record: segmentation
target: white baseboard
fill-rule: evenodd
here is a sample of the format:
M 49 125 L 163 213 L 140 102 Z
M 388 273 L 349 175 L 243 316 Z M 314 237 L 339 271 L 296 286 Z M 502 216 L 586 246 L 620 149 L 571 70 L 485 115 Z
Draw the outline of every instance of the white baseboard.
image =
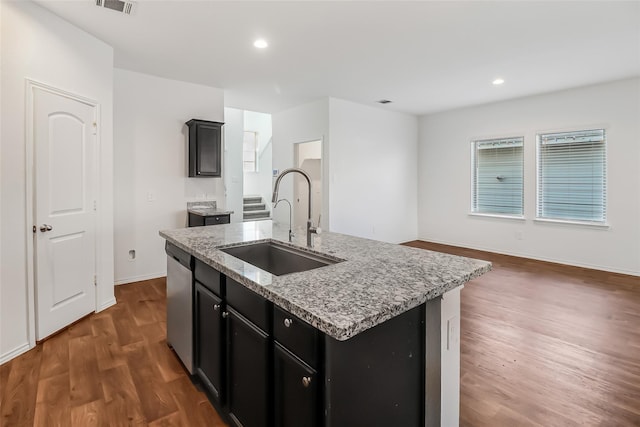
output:
M 1 365 L 18 356 L 26 352 L 31 349 L 28 342 L 27 342 L 23 344 L 22 344 L 11 350 L 1 355 L 0 356 L 0 365 Z
M 119 279 L 115 281 L 115 285 L 119 285 L 131 283 L 141 281 L 159 278 L 164 277 L 166 276 L 166 272 L 159 272 L 161 273 L 156 273 L 145 275 L 134 276 L 126 278 Z
M 489 252 L 498 254 L 518 257 L 541 261 L 597 270 L 635 276 L 640 276 L 640 272 L 636 271 L 612 268 L 607 266 L 583 263 L 558 259 L 536 256 L 524 253 L 503 251 L 493 248 L 454 242 L 446 241 L 424 237 L 419 237 L 418 240 L 440 244 Z
M 115 297 L 113 297 L 99 305 L 96 311 L 96 312 L 100 312 L 116 304 L 116 300 Z

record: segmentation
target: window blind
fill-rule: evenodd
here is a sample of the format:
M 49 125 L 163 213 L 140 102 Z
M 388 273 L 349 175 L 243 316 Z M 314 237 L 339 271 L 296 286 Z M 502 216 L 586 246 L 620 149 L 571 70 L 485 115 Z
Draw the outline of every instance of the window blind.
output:
M 571 132 L 553 133 L 538 135 L 538 189 L 537 214 L 538 218 L 601 222 L 606 220 L 606 162 L 605 133 L 603 129 Z
M 523 137 L 473 141 L 472 155 L 473 172 L 472 193 L 472 212 L 479 213 L 523 216 Z

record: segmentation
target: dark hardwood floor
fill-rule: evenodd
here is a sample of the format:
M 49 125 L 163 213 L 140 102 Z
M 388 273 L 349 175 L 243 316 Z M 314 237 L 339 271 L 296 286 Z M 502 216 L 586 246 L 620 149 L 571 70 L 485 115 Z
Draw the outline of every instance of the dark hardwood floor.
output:
M 0 366 L 1 426 L 5 427 L 14 426 L 154 426 L 225 426 L 203 393 L 197 390 L 188 377 L 187 373 L 166 344 L 166 296 L 164 278 L 115 287 L 117 305 L 82 320 L 28 352 Z
M 493 270 L 466 285 L 461 294 L 461 426 L 640 426 L 640 278 L 423 242 L 410 242 L 412 246 L 487 260 L 493 262 Z
M 461 335 L 461 426 L 640 426 L 640 278 L 565 266 L 422 242 L 410 242 L 412 246 L 489 260 L 494 263 L 494 270 L 469 283 L 462 292 Z M 115 287 L 118 305 L 86 318 L 26 353 L 0 366 L 0 426 L 225 426 L 205 397 L 189 380 L 184 369 L 166 345 L 165 296 L 164 278 Z

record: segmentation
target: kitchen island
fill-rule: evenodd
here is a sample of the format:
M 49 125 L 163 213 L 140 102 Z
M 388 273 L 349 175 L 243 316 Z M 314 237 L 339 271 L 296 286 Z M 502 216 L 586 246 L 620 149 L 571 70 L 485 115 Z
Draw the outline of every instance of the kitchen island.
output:
M 230 422 L 247 427 L 258 426 L 442 425 L 457 421 L 459 380 L 457 367 L 445 368 L 459 360 L 458 334 L 459 310 L 459 290 L 464 283 L 488 271 L 492 266 L 487 262 L 332 233 L 316 236 L 313 250 L 305 247 L 305 235 L 301 233 L 288 244 L 288 230 L 267 220 L 216 226 L 164 231 L 160 233 L 168 243 L 194 257 L 194 365 L 214 404 Z M 331 258 L 335 263 L 306 271 L 277 276 L 222 251 L 226 248 L 270 240 Z

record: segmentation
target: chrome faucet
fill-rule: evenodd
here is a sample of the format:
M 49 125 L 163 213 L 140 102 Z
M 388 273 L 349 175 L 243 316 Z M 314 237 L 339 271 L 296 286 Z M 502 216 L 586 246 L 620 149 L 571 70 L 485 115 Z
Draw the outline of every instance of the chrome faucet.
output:
M 289 225 L 288 238 L 289 242 L 292 242 L 292 237 L 294 237 L 294 233 L 292 231 L 292 206 L 290 202 L 286 199 L 282 198 L 284 199 L 281 199 L 277 200 L 273 206 L 274 210 L 278 205 L 279 203 L 284 201 L 288 204 L 289 208 Z
M 320 230 L 319 227 L 313 227 L 312 218 L 312 202 L 311 179 L 309 175 L 303 169 L 297 168 L 290 168 L 285 170 L 276 178 L 272 198 L 272 203 L 277 203 L 278 199 L 278 193 L 280 182 L 285 175 L 294 172 L 301 174 L 306 180 L 308 184 L 308 217 L 306 230 L 307 230 L 307 247 L 313 247 L 313 243 L 312 234 L 319 234 Z

